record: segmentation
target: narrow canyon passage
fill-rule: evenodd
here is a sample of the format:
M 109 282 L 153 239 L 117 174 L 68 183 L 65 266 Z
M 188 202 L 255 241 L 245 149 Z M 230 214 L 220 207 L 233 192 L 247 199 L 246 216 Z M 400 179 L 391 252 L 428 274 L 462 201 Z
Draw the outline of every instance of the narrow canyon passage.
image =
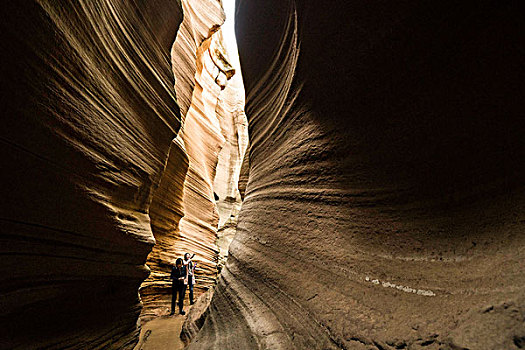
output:
M 247 121 L 244 112 L 244 90 L 233 29 L 233 10 L 226 19 L 225 14 L 215 19 L 218 24 L 208 24 L 209 29 L 204 28 L 202 37 L 195 34 L 195 26 L 214 3 L 216 13 L 221 10 L 218 3 L 183 2 L 183 20 L 171 51 L 171 57 L 177 94 L 183 119 L 181 128 L 172 145 L 164 173 L 158 189 L 154 193 L 150 209 L 151 224 L 156 243 L 148 257 L 147 265 L 151 270 L 151 274 L 141 286 L 140 293 L 144 308 L 141 315 L 141 321 L 169 314 L 172 294 L 170 272 L 176 258 L 181 257 L 186 253 L 197 254 L 193 260 L 198 264 L 195 294 L 197 298 L 204 292 L 211 293 L 228 253 L 228 248 L 234 234 L 241 200 L 238 184 L 241 168 L 248 141 Z M 189 73 L 194 75 L 194 80 L 188 80 Z M 226 5 L 234 5 L 233 1 L 225 1 Z M 193 91 L 192 96 L 186 96 L 189 90 Z M 179 64 L 186 61 L 187 65 Z
M 0 349 L 132 349 L 148 343 L 139 335 L 168 319 L 156 329 L 183 340 L 188 349 L 525 349 L 525 187 L 524 106 L 525 19 L 517 1 L 440 2 L 411 0 L 403 2 L 281 0 L 237 1 L 235 11 L 239 63 L 224 35 L 227 0 L 73 1 L 33 0 L 3 3 L 0 24 L 4 38 L 2 73 L 2 181 L 0 305 Z M 196 289 L 199 299 L 185 319 L 167 317 L 171 297 L 169 273 L 175 257 L 194 251 L 200 267 Z

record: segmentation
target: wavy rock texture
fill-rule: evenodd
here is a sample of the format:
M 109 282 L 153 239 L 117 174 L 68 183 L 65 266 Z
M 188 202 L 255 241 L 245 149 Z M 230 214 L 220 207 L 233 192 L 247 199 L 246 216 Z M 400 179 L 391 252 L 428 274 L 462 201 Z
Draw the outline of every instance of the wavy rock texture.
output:
M 150 275 L 142 284 L 140 288 L 140 296 L 144 307 L 141 313 L 141 321 L 146 321 L 156 316 L 166 314 L 171 309 L 171 287 L 172 283 L 170 275 L 172 265 L 179 253 L 174 249 L 180 235 L 178 228 L 179 223 L 184 214 L 183 193 L 184 183 L 188 169 L 189 161 L 185 150 L 177 138 L 171 146 L 166 166 L 159 187 L 155 192 L 150 208 L 151 225 L 156 243 L 148 257 L 147 264 L 151 271 Z
M 217 111 L 221 125 L 221 129 L 225 142 L 219 154 L 216 173 L 213 183 L 213 189 L 218 198 L 216 202 L 219 216 L 217 245 L 219 249 L 219 271 L 227 259 L 229 246 L 235 234 L 238 216 L 242 201 L 238 187 L 242 164 L 248 144 L 248 128 L 246 116 L 244 112 L 244 88 L 241 74 L 235 74 L 220 95 Z
M 250 129 L 249 179 L 235 237 L 203 327 L 189 349 L 419 349 L 522 349 L 525 335 L 525 279 L 524 154 L 522 125 L 524 80 L 524 22 L 516 2 L 497 3 L 486 1 L 475 3 L 416 1 L 402 2 L 336 1 L 324 6 L 312 1 L 244 1 L 238 5 L 237 20 L 239 48 L 247 92 L 246 107 Z
M 214 289 L 210 287 L 206 292 L 202 294 L 191 308 L 182 326 L 180 337 L 183 342 L 187 346 L 191 341 L 198 333 L 207 317 L 209 311 L 209 307 L 211 300 L 213 296 Z
M 217 153 L 223 142 L 220 133 L 212 126 L 218 123 L 214 105 L 218 104 L 218 95 L 223 87 L 214 82 L 218 69 L 210 55 L 210 45 L 213 35 L 224 21 L 224 16 L 219 1 L 183 1 L 182 5 L 184 17 L 171 51 L 171 57 L 178 103 L 183 117 L 183 128 L 188 131 L 179 133 L 173 144 L 161 185 L 154 198 L 150 212 L 153 232 L 157 243 L 148 258 L 148 266 L 151 270 L 151 274 L 141 287 L 140 292 L 144 307 L 141 317 L 142 322 L 169 312 L 171 301 L 171 285 L 170 272 L 176 258 L 181 256 L 187 251 L 195 251 L 206 272 L 203 276 L 209 283 L 204 284 L 199 280 L 199 292 L 215 281 L 216 271 L 216 249 L 215 238 L 217 228 L 213 198 L 208 195 L 204 199 L 200 191 L 212 192 L 209 178 L 215 169 Z M 180 222 L 185 215 L 187 221 L 195 222 L 195 226 L 189 226 Z M 207 230 L 200 231 L 194 227 L 200 225 L 207 226 Z M 193 245 L 202 245 L 196 249 Z
M 239 193 L 241 197 L 241 200 L 244 200 L 245 194 L 246 189 L 249 177 L 249 169 L 250 165 L 249 160 L 249 141 L 248 139 L 248 144 L 246 145 L 246 149 L 241 166 L 239 176 L 238 187 Z
M 172 49 L 172 59 L 177 63 L 173 65 L 174 74 L 176 78 L 175 87 L 177 94 L 177 100 L 183 117 L 187 114 L 193 99 L 196 74 L 198 69 L 197 64 L 202 58 L 198 56 L 198 50 L 206 39 L 210 38 L 219 28 L 223 23 L 226 18 L 219 1 L 211 0 L 184 0 L 182 3 L 184 15 L 184 19 L 182 22 Z
M 170 145 L 180 125 L 180 114 L 176 103 L 169 54 L 182 17 L 178 1 L 124 2 L 111 0 L 60 2 L 42 0 L 3 3 L 1 21 L 4 45 L 2 67 L 2 184 L 0 301 L 1 305 L 0 348 L 126 348 L 132 346 L 138 335 L 137 320 L 140 310 L 138 287 L 148 273 L 144 262 L 154 242 L 148 210 L 165 165 Z
M 180 98 L 181 110 L 186 112 L 182 127 L 177 139 L 184 147 L 189 160 L 188 171 L 184 186 L 182 200 L 184 207 L 184 215 L 179 224 L 177 232 L 171 234 L 172 238 L 170 249 L 174 255 L 166 256 L 160 277 L 164 286 L 169 275 L 168 264 L 173 264 L 173 258 L 188 252 L 197 254 L 195 260 L 199 265 L 196 284 L 196 296 L 216 283 L 218 258 L 217 233 L 219 222 L 218 210 L 214 195 L 214 186 L 218 186 L 223 181 L 238 180 L 233 174 L 215 181 L 219 155 L 225 144 L 229 153 L 232 147 L 238 147 L 237 132 L 242 126 L 246 133 L 246 123 L 235 123 L 238 111 L 234 107 L 237 103 L 239 93 L 243 94 L 242 81 L 239 88 L 239 79 L 234 87 L 224 90 L 235 71 L 228 61 L 222 41 L 220 29 L 225 17 L 220 3 L 216 1 L 182 2 L 185 17 L 173 48 L 172 57 L 177 91 L 181 91 Z M 236 172 L 242 154 L 237 152 L 221 162 L 221 171 L 228 174 Z M 190 89 L 193 93 L 189 104 L 187 93 Z M 168 305 L 168 293 L 164 298 L 164 304 Z M 187 78 L 193 73 L 194 80 Z
M 172 63 L 176 80 L 175 88 L 181 93 L 176 98 L 185 114 L 182 129 L 173 145 L 160 188 L 156 191 L 150 211 L 153 231 L 157 243 L 148 259 L 151 274 L 141 287 L 141 296 L 145 307 L 141 316 L 142 321 L 169 312 L 171 297 L 170 269 L 176 258 L 187 252 L 194 252 L 199 266 L 196 289 L 197 296 L 216 282 L 219 248 L 216 241 L 219 219 L 214 193 L 220 193 L 219 210 L 226 202 L 223 216 L 232 217 L 229 221 L 229 237 L 221 242 L 222 256 L 226 255 L 234 232 L 232 220 L 236 218 L 241 198 L 236 194 L 239 169 L 247 141 L 247 129 L 246 118 L 243 112 L 244 102 L 244 91 L 240 74 L 236 78 L 229 80 L 235 73 L 227 57 L 220 28 L 225 18 L 220 3 L 216 1 L 183 1 L 184 19 L 172 49 Z
M 219 51 L 217 36 L 214 35 L 202 43 L 198 53 L 196 81 L 192 102 L 184 121 L 184 125 L 178 137 L 184 144 L 190 161 L 187 178 L 184 187 L 183 201 L 185 208 L 185 214 L 179 225 L 180 237 L 175 245 L 175 249 L 181 257 L 185 252 L 196 253 L 195 261 L 199 264 L 196 279 L 197 295 L 216 283 L 217 273 L 218 250 L 216 241 L 219 218 L 214 197 L 213 182 L 215 175 L 219 152 L 225 142 L 220 126 L 219 117 L 216 111 L 220 93 L 233 72 L 231 66 L 223 66 L 218 60 Z
M 215 115 L 219 120 L 221 133 L 225 140 L 218 154 L 217 163 L 213 185 L 218 220 L 214 217 L 215 223 L 218 252 L 218 259 L 217 270 L 220 272 L 228 256 L 228 249 L 236 231 L 238 215 L 242 201 L 240 192 L 238 188 L 239 178 L 248 143 L 248 133 L 246 116 L 244 112 L 244 88 L 241 75 L 236 73 L 228 82 L 224 90 L 220 93 Z M 187 345 L 196 336 L 208 314 L 208 307 L 215 289 L 208 289 L 206 293 L 200 298 L 190 311 L 182 329 L 181 337 Z M 218 38 L 219 42 L 224 42 L 219 31 Z M 238 67 L 238 63 L 233 57 L 232 62 Z

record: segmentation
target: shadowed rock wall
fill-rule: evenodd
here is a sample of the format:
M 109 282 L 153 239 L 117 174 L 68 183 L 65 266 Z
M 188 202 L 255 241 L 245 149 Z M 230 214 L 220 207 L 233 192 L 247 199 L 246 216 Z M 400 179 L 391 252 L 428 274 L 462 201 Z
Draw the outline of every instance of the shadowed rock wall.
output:
M 1 144 L 2 180 L 0 304 L 0 348 L 126 348 L 132 346 L 138 335 L 137 323 L 140 307 L 137 289 L 149 272 L 144 263 L 154 242 L 148 213 L 154 190 L 158 186 L 168 155 L 168 151 L 180 125 L 180 115 L 176 101 L 169 53 L 183 15 L 178 1 L 121 2 L 112 0 L 59 2 L 43 1 L 5 2 L 1 10 L 2 42 L 2 113 Z
M 237 13 L 238 41 L 247 96 L 246 105 L 250 131 L 249 178 L 236 234 L 203 327 L 189 349 L 337 349 L 522 349 L 525 337 L 525 251 L 523 110 L 525 42 L 523 17 L 516 2 L 453 2 L 411 1 L 405 2 L 331 1 L 241 1 Z

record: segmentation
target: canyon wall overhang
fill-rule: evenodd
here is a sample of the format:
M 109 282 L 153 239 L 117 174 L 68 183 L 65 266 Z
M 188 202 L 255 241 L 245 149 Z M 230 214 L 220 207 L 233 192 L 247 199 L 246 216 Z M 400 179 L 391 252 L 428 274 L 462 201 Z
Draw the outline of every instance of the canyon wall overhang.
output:
M 250 132 L 249 177 L 236 235 L 203 327 L 189 348 L 222 349 L 372 349 L 436 348 L 451 349 L 515 349 L 525 344 L 525 251 L 523 110 L 525 44 L 524 19 L 516 2 L 490 2 L 414 1 L 402 2 L 336 1 L 328 2 L 267 0 L 239 2 L 237 14 L 238 42 L 247 97 L 246 104 Z
M 182 16 L 180 1 L 125 2 L 111 1 L 42 1 L 3 2 L 1 23 L 3 36 L 1 158 L 2 165 L 1 264 L 0 292 L 1 296 L 0 348 L 125 348 L 133 346 L 138 336 L 137 320 L 140 310 L 138 287 L 148 274 L 144 261 L 155 241 L 150 228 L 149 207 L 167 160 L 168 151 L 180 125 L 180 113 L 176 103 L 170 53 Z

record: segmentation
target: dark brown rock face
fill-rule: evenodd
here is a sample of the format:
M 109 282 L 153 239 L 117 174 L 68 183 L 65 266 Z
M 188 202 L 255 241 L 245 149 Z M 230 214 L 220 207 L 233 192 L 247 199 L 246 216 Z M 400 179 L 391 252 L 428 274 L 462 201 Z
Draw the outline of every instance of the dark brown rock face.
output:
M 133 345 L 138 335 L 136 322 L 141 309 L 137 289 L 148 273 L 145 260 L 154 242 L 148 210 L 165 165 L 170 145 L 180 125 L 180 115 L 176 104 L 170 53 L 182 16 L 179 2 L 162 0 L 130 2 L 110 0 L 98 1 L 43 1 L 5 2 L 2 6 L 2 119 L 1 137 L 2 181 L 0 304 L 0 348 L 125 348 Z
M 241 1 L 237 13 L 238 40 L 247 95 L 246 108 L 250 128 L 249 177 L 236 235 L 203 327 L 189 348 L 226 349 L 328 349 L 332 348 L 357 349 L 513 349 L 521 347 L 525 331 L 525 252 L 523 112 L 525 44 L 524 19 L 516 2 L 330 1 Z

